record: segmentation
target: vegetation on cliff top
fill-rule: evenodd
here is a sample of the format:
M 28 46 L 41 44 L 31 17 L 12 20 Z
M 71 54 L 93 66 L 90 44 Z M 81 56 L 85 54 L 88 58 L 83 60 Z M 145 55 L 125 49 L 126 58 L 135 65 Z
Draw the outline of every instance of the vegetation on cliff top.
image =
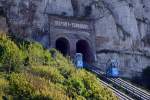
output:
M 54 49 L 52 49 L 49 51 L 43 48 L 40 44 L 36 43 L 22 42 L 15 42 L 6 36 L 1 34 L 0 39 L 0 99 L 9 100 L 29 100 L 27 99 L 36 100 L 87 100 L 117 100 L 117 97 L 108 89 L 100 84 L 95 75 L 92 74 L 83 69 L 76 69 L 72 63 L 71 62 L 69 58 L 64 58 L 59 52 Z M 54 53 L 56 53 L 56 57 L 53 56 Z

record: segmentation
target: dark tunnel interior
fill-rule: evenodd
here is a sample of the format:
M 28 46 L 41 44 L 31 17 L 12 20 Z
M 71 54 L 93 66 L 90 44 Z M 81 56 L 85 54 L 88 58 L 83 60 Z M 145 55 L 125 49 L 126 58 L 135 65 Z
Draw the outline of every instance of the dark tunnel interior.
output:
M 76 45 L 76 52 L 78 53 L 82 53 L 83 54 L 83 58 L 84 62 L 89 63 L 92 61 L 92 57 L 91 59 L 92 55 L 91 57 L 92 54 L 90 48 L 90 47 L 87 41 L 83 40 L 79 40 Z
M 0 8 L 0 16 L 6 17 L 5 16 L 4 10 L 1 6 Z
M 56 40 L 56 49 L 61 52 L 64 56 L 67 56 L 69 53 L 69 43 L 67 39 L 63 38 L 60 38 Z

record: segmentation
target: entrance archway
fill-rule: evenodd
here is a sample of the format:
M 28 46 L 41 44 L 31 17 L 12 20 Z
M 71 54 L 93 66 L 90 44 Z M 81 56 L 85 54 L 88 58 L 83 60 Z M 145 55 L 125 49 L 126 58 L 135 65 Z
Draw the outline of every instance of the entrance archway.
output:
M 83 58 L 84 62 L 89 63 L 93 62 L 92 61 L 92 52 L 91 48 L 89 44 L 86 40 L 79 40 L 76 44 L 76 52 L 78 53 L 82 53 L 83 54 Z
M 6 17 L 5 16 L 4 10 L 1 6 L 0 8 L 0 16 Z
M 55 46 L 58 51 L 59 51 L 65 56 L 69 54 L 69 48 L 70 50 L 69 41 L 67 39 L 63 38 L 58 38 L 56 41 L 56 42 Z

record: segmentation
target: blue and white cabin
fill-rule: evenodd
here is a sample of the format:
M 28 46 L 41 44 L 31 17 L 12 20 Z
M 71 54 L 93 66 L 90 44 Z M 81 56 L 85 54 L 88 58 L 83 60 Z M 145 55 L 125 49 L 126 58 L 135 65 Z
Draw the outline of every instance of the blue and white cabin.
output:
M 77 53 L 75 54 L 74 63 L 77 68 L 83 68 L 83 54 L 81 53 Z
M 116 78 L 120 76 L 119 75 L 118 62 L 115 60 L 110 60 L 108 63 L 108 67 L 106 71 L 107 78 L 108 77 Z

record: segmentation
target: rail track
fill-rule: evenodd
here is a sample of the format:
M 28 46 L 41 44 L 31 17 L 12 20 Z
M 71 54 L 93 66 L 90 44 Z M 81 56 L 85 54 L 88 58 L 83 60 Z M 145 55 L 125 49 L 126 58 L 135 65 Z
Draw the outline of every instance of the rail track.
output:
M 146 91 L 133 85 L 130 83 L 120 78 L 110 78 L 106 77 L 104 72 L 102 72 L 99 68 L 95 67 L 88 67 L 88 71 L 89 70 L 98 75 L 103 81 L 101 81 L 101 83 L 110 88 L 120 99 L 121 100 L 150 100 L 150 93 L 149 93 Z
M 120 86 L 126 91 L 130 94 L 137 98 L 139 100 L 150 100 L 150 94 L 147 92 L 129 83 L 125 81 L 120 78 L 116 78 L 118 79 L 111 79 L 111 81 L 113 81 L 117 86 L 119 83 L 119 87 Z
M 102 85 L 111 89 L 113 93 L 117 95 L 120 100 L 135 100 L 125 94 L 114 88 L 114 87 L 107 83 L 99 79 L 99 80 L 102 84 Z

